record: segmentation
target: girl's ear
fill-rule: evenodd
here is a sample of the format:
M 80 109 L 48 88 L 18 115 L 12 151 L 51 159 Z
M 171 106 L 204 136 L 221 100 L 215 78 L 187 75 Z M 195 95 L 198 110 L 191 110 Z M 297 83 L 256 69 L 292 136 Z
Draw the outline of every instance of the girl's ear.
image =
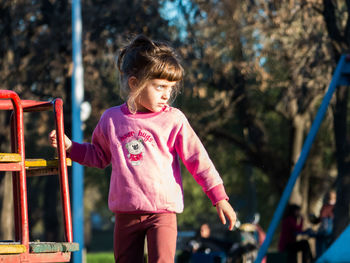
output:
M 133 91 L 137 88 L 138 82 L 137 78 L 135 76 L 131 76 L 130 78 L 129 76 L 128 83 L 129 86 L 131 91 Z

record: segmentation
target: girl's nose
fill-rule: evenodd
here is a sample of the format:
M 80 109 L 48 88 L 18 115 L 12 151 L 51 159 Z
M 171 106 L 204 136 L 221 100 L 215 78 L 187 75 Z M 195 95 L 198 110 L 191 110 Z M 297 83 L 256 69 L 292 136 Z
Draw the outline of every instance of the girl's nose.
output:
M 168 100 L 169 99 L 171 94 L 171 90 L 169 91 L 170 90 L 165 90 L 163 93 L 162 98 L 166 100 Z

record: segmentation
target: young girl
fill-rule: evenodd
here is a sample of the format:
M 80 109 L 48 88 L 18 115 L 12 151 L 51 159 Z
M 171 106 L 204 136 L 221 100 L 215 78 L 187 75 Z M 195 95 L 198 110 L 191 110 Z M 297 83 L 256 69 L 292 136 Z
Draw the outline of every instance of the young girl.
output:
M 112 164 L 112 171 L 108 202 L 110 210 L 116 214 L 114 237 L 115 262 L 143 262 L 145 236 L 147 239 L 149 262 L 174 262 L 177 232 L 176 213 L 183 212 L 183 193 L 179 157 L 217 209 L 220 220 L 226 225 L 226 217 L 229 222 L 229 230 L 233 229 L 236 219 L 235 213 L 229 203 L 220 177 L 202 144 L 181 111 L 169 106 L 169 102 L 174 98 L 179 88 L 179 83 L 183 77 L 183 69 L 173 49 L 164 43 L 153 41 L 141 35 L 121 50 L 118 60 L 118 68 L 120 72 L 121 92 L 127 103 L 106 110 L 93 132 L 92 142 L 80 144 L 65 138 L 65 148 L 71 159 L 83 165 L 102 168 Z M 52 146 L 57 147 L 56 134 L 54 130 L 49 135 Z

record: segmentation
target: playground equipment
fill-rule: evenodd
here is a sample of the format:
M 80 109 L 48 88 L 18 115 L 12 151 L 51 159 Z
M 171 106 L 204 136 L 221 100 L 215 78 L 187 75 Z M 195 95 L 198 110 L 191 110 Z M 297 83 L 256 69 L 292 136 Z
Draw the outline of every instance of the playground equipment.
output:
M 346 229 L 339 237 L 329 248 L 316 262 L 317 263 L 330 263 L 328 262 L 336 263 L 340 263 L 349 262 L 350 260 L 350 252 L 348 246 L 348 245 L 350 241 L 350 227 L 349 225 Z
M 267 232 L 265 240 L 259 250 L 255 263 L 260 263 L 264 257 L 271 242 L 275 231 L 282 217 L 283 212 L 287 204 L 296 181 L 299 176 L 308 155 L 313 142 L 319 129 L 332 97 L 335 91 L 338 86 L 350 86 L 350 55 L 342 55 L 335 70 L 330 84 L 317 113 L 314 121 L 307 136 L 301 152 L 288 181 L 273 217 Z M 346 244 L 341 242 L 335 243 L 340 246 L 346 246 Z M 350 235 L 347 235 L 348 239 L 347 244 L 350 240 Z M 350 260 L 350 252 L 348 252 L 348 257 Z M 334 261 L 326 261 L 330 263 Z M 333 251 L 336 251 L 333 246 Z
M 0 171 L 12 171 L 14 208 L 15 232 L 15 241 L 0 242 L 0 262 L 69 262 L 71 257 L 71 252 L 79 250 L 79 244 L 73 243 L 72 224 L 70 202 L 67 165 L 71 163 L 70 159 L 67 159 L 64 144 L 63 103 L 61 99 L 45 102 L 26 100 L 21 100 L 15 92 L 8 90 L 0 90 L 0 110 L 8 110 L 12 111 L 11 120 L 11 153 L 0 153 Z M 29 230 L 27 196 L 27 187 L 26 180 L 27 176 L 41 176 L 44 175 L 59 175 L 60 187 L 60 193 L 62 205 L 64 228 L 66 242 L 29 242 Z M 23 119 L 23 112 L 38 112 L 41 111 L 54 111 L 55 123 L 57 134 L 58 148 L 58 159 L 51 160 L 37 159 L 25 159 L 25 149 Z

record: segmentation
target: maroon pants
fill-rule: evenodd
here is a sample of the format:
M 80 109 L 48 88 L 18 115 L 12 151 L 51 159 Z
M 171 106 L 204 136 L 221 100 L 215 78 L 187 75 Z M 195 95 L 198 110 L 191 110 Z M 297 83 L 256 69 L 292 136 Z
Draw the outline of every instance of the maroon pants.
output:
M 115 262 L 120 263 L 142 263 L 144 255 L 144 245 L 145 237 L 147 237 L 148 259 L 148 263 L 174 263 L 176 247 L 177 227 L 176 214 L 172 213 L 163 213 L 159 214 L 116 214 L 114 233 L 114 250 Z

